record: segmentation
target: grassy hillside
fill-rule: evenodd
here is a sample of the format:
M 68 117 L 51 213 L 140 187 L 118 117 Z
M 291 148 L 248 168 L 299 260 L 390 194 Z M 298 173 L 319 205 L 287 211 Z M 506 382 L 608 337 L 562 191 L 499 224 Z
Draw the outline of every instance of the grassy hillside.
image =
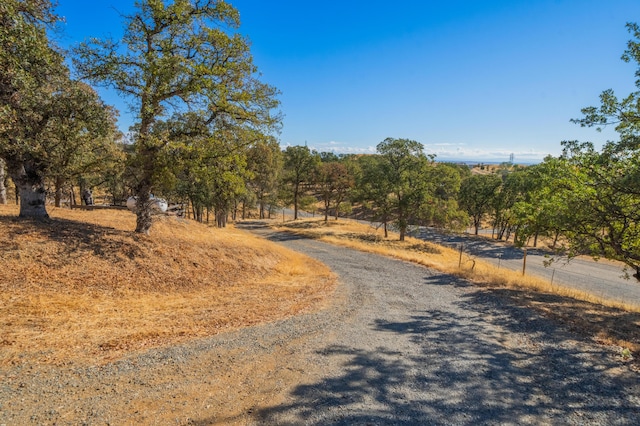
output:
M 41 362 L 53 363 L 78 362 L 101 362 L 116 358 L 127 352 L 174 343 L 273 320 L 320 308 L 335 286 L 335 279 L 326 267 L 315 261 L 233 228 L 216 229 L 186 220 L 164 217 L 155 223 L 150 237 L 134 235 L 135 216 L 127 211 L 106 210 L 86 211 L 50 209 L 51 219 L 43 222 L 18 220 L 16 206 L 0 206 L 0 363 Z

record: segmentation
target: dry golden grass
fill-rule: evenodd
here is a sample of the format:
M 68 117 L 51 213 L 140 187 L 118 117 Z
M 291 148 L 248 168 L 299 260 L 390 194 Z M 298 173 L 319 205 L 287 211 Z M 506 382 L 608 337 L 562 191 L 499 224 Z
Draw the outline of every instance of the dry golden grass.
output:
M 552 317 L 567 324 L 573 329 L 601 343 L 618 345 L 628 349 L 637 354 L 634 361 L 640 361 L 640 310 L 639 306 L 604 299 L 585 292 L 557 285 L 551 285 L 548 281 L 505 269 L 499 269 L 491 264 L 464 254 L 461 260 L 459 251 L 418 239 L 407 237 L 404 242 L 398 241 L 398 235 L 390 232 L 388 238 L 384 238 L 383 230 L 372 226 L 349 220 L 330 221 L 326 222 L 320 219 L 309 219 L 290 222 L 276 223 L 272 226 L 323 241 L 396 258 L 420 264 L 450 274 L 464 278 L 520 305 L 531 307 L 547 316 Z
M 42 362 L 62 364 L 68 362 L 102 362 L 119 357 L 127 352 L 170 344 L 282 318 L 322 307 L 325 300 L 335 287 L 335 278 L 323 264 L 231 227 L 219 230 L 190 221 L 165 217 L 159 218 L 153 227 L 151 237 L 134 235 L 135 216 L 127 211 L 104 210 L 82 211 L 49 208 L 51 219 L 43 221 L 19 220 L 16 206 L 0 206 L 0 363 Z

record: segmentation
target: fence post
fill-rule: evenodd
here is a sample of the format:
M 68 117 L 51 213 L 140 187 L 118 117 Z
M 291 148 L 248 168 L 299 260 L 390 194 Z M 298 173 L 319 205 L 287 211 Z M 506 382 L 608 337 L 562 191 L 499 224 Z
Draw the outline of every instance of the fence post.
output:
M 525 246 L 524 250 L 523 265 L 522 275 L 524 276 L 525 275 L 526 265 L 527 252 L 527 248 Z
M 461 243 L 460 246 L 459 263 L 459 270 L 461 267 L 462 260 L 463 248 L 463 243 Z

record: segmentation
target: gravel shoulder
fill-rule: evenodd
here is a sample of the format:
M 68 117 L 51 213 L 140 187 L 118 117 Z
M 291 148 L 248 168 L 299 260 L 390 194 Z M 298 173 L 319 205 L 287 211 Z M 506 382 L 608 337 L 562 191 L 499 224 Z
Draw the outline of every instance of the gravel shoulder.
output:
M 25 366 L 0 371 L 0 424 L 276 424 L 280 425 L 371 424 L 382 425 L 445 424 L 638 424 L 640 420 L 640 380 L 618 356 L 618 348 L 593 344 L 529 310 L 518 307 L 491 293 L 460 280 L 416 265 L 258 228 L 265 237 L 324 262 L 339 276 L 341 282 L 330 306 L 322 311 L 135 356 L 102 366 L 86 367 L 62 366 L 54 367 Z

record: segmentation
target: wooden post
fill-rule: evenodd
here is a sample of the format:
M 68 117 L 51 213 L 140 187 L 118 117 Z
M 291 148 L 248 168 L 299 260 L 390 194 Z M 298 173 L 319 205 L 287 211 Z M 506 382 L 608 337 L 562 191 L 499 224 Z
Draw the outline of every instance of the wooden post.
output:
M 462 259 L 463 249 L 463 245 L 461 242 L 460 246 L 459 261 L 459 270 L 461 267 Z
M 524 250 L 523 265 L 522 275 L 524 276 L 525 275 L 526 265 L 527 250 L 525 246 Z

